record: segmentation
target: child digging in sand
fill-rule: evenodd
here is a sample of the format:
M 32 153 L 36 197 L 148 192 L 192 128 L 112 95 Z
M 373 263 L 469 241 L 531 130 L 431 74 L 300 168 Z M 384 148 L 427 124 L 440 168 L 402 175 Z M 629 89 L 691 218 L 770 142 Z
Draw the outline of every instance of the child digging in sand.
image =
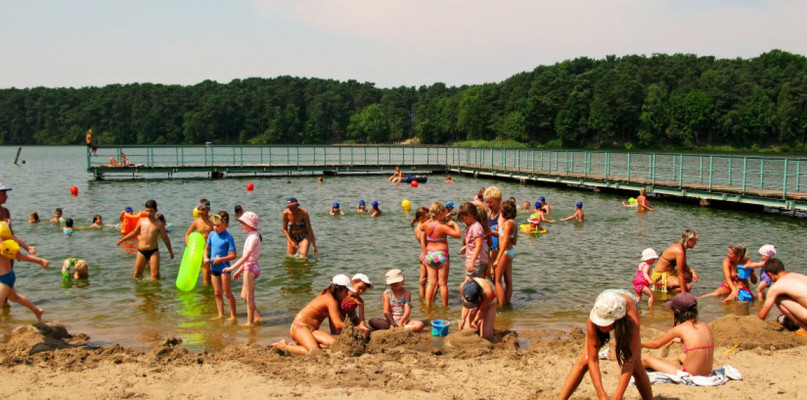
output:
M 561 391 L 560 399 L 569 399 L 588 372 L 598 397 L 604 399 L 609 397 L 603 386 L 599 361 L 598 350 L 610 340 L 610 331 L 614 332 L 617 361 L 621 369 L 618 381 L 618 385 L 613 394 L 612 399 L 622 399 L 632 375 L 635 379 L 636 386 L 642 398 L 648 400 L 653 398 L 649 379 L 641 361 L 641 343 L 638 310 L 638 300 L 629 292 L 617 289 L 608 289 L 599 295 L 587 321 L 586 335 L 584 351 L 569 373 Z
M 674 326 L 659 339 L 654 341 L 642 342 L 642 348 L 657 349 L 674 341 L 680 341 L 683 348 L 684 353 L 679 356 L 675 366 L 654 356 L 647 356 L 642 359 L 643 366 L 663 373 L 675 375 L 679 370 L 695 376 L 709 376 L 712 372 L 714 357 L 714 348 L 712 334 L 707 324 L 697 320 L 697 298 L 690 293 L 678 293 L 672 300 L 664 305 L 672 309 L 673 313 Z
M 17 260 L 31 262 L 40 264 L 43 268 L 48 269 L 49 261 L 30 255 L 19 254 L 19 245 L 10 234 L 10 230 L 0 230 L 0 231 L 8 233 L 2 235 L 3 242 L 0 245 L 0 277 L 0 305 L 4 304 L 6 299 L 24 306 L 32 311 L 36 317 L 38 322 L 42 322 L 42 317 L 44 310 L 35 306 L 28 298 L 16 292 L 15 285 L 16 277 L 13 268 L 12 260 Z
M 230 313 L 229 321 L 236 322 L 236 310 L 235 299 L 231 289 L 231 274 L 223 272 L 225 268 L 230 267 L 230 262 L 237 257 L 234 239 L 227 229 L 229 225 L 229 215 L 226 211 L 221 211 L 217 214 L 211 215 L 210 219 L 213 225 L 213 231 L 208 236 L 204 251 L 204 258 L 203 262 L 210 264 L 211 270 L 211 277 L 218 314 L 217 319 L 224 319 L 224 297 L 226 297 L 229 305 Z
M 373 329 L 387 329 L 397 327 L 401 327 L 416 332 L 420 332 L 424 325 L 422 321 L 412 320 L 409 319 L 411 311 L 411 293 L 403 287 L 404 278 L 401 269 L 391 269 L 385 275 L 386 283 L 388 287 L 383 294 L 383 302 L 384 318 L 373 318 L 368 322 Z
M 263 322 L 257 309 L 254 298 L 255 281 L 260 275 L 260 268 L 258 263 L 262 238 L 258 232 L 259 218 L 254 212 L 247 211 L 238 219 L 242 228 L 247 235 L 243 249 L 243 254 L 240 259 L 229 267 L 223 269 L 221 273 L 229 273 L 234 270 L 237 270 L 232 276 L 235 280 L 243 273 L 243 281 L 241 297 L 245 302 L 247 307 L 247 322 L 243 325 L 251 327 L 255 324 Z

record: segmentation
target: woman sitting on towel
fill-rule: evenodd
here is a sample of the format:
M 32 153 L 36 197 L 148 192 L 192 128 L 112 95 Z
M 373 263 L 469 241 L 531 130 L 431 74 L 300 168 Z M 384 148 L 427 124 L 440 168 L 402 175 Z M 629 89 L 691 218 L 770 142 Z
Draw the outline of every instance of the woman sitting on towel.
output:
M 645 356 L 642 361 L 645 368 L 650 368 L 656 371 L 676 376 L 678 370 L 697 376 L 707 376 L 711 375 L 714 359 L 714 345 L 712 334 L 707 324 L 697 320 L 697 298 L 689 293 L 679 293 L 670 301 L 664 305 L 673 310 L 674 322 L 674 327 L 658 340 L 646 342 L 642 342 L 642 347 L 653 349 L 657 349 L 674 341 L 680 342 L 684 352 L 679 355 L 676 365 L 672 365 L 662 360 L 652 356 Z

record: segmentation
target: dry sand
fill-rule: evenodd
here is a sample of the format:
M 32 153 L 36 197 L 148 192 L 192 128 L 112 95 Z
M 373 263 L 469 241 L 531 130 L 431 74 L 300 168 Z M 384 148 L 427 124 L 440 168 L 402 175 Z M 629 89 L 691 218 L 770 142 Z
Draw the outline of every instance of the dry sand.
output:
M 338 398 L 403 399 L 555 399 L 569 369 L 582 350 L 583 333 L 579 328 L 569 332 L 538 332 L 545 340 L 534 340 L 527 349 L 519 350 L 517 334 L 510 332 L 502 333 L 500 343 L 493 344 L 466 332 L 454 333 L 445 338 L 443 349 L 434 348 L 431 336 L 400 330 L 374 332 L 368 342 L 347 328 L 330 351 L 318 351 L 307 357 L 290 356 L 268 346 L 234 345 L 216 353 L 189 353 L 177 339 L 169 339 L 146 353 L 118 346 L 104 347 L 87 346 L 88 336 L 70 334 L 58 323 L 18 326 L 0 349 L 0 370 L 4 375 L 0 396 L 13 399 L 152 399 L 294 398 L 303 399 Z M 761 321 L 754 316 L 725 316 L 710 324 L 716 341 L 715 366 L 730 364 L 743 373 L 744 379 L 716 387 L 689 387 L 671 384 L 653 385 L 655 399 L 807 399 L 807 381 L 801 374 L 807 371 L 807 339 L 782 330 L 774 323 Z M 615 361 L 601 361 L 606 390 L 613 390 L 619 370 Z M 590 379 L 586 377 L 573 398 L 588 399 L 596 397 Z M 663 332 L 647 329 L 642 332 L 644 338 L 656 338 Z M 635 388 L 628 388 L 626 399 L 639 398 Z

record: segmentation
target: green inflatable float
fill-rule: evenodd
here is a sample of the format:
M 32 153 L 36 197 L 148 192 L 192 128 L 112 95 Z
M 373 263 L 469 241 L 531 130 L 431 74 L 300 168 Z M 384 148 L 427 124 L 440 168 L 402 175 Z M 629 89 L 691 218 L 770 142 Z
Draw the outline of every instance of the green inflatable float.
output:
M 205 244 L 204 236 L 198 232 L 192 232 L 188 238 L 188 244 L 185 249 L 179 270 L 176 282 L 176 287 L 181 290 L 186 291 L 190 291 L 195 288 L 201 268 Z

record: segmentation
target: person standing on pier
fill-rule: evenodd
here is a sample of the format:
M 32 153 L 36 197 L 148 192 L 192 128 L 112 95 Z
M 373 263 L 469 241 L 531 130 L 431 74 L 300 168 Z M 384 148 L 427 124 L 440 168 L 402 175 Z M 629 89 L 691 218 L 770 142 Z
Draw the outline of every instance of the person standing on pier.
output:
M 92 129 L 89 129 L 86 135 L 85 139 L 85 143 L 90 149 L 90 153 L 91 155 L 95 155 L 97 151 L 97 145 L 93 143 L 92 138 Z

